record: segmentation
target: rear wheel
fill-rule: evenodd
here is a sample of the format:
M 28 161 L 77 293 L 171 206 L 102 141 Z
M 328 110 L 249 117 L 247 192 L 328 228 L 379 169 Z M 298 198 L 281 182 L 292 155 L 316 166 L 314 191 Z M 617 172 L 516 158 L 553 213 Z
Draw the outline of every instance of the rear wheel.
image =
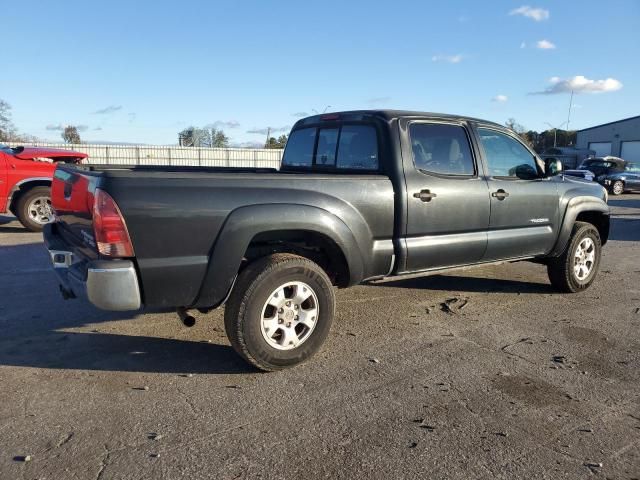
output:
M 612 184 L 611 189 L 611 193 L 614 195 L 619 195 L 623 193 L 624 191 L 624 185 L 623 181 L 617 180 Z
M 548 266 L 548 275 L 552 285 L 562 292 L 573 293 L 587 289 L 594 281 L 599 267 L 601 252 L 601 242 L 598 230 L 591 224 L 583 222 L 575 222 L 567 247 L 561 256 L 549 259 Z
M 34 232 L 41 231 L 47 223 L 51 223 L 54 219 L 53 212 L 51 205 L 50 191 L 49 187 L 40 186 L 33 188 L 22 194 L 18 200 L 16 207 L 16 215 L 23 226 L 29 230 Z
M 335 306 L 335 297 L 332 284 L 325 272 L 311 260 L 291 254 L 275 254 L 257 260 L 245 268 L 239 275 L 225 310 L 225 329 L 231 343 L 235 350 L 247 361 L 262 370 L 268 371 L 279 370 L 303 362 L 318 350 L 328 335 L 333 318 Z

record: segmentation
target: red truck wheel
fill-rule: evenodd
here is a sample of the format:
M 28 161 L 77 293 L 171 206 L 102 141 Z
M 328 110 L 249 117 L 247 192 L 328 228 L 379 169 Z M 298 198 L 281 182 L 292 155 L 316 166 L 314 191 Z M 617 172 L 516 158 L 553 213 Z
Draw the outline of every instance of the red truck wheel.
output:
M 53 211 L 51 207 L 50 187 L 38 186 L 33 188 L 22 194 L 18 200 L 16 207 L 16 215 L 24 227 L 31 231 L 36 232 L 42 231 L 45 225 L 53 221 Z

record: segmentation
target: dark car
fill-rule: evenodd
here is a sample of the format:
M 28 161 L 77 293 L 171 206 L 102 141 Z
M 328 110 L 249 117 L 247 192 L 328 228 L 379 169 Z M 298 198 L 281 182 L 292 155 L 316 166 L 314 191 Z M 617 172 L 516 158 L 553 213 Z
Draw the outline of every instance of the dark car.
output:
M 615 157 L 589 158 L 580 165 L 579 170 L 587 170 L 594 173 L 596 181 L 605 187 L 614 195 L 619 195 L 630 190 L 640 190 L 640 165 Z
M 575 169 L 571 170 L 565 170 L 563 174 L 584 179 L 588 181 L 592 181 L 595 179 L 595 175 L 592 171 L 585 169 Z
M 83 297 L 105 310 L 135 310 L 145 307 L 176 308 L 185 325 L 192 326 L 195 318 L 187 312 L 207 311 L 225 304 L 225 329 L 234 349 L 248 361 L 263 370 L 276 370 L 299 363 L 317 351 L 328 334 L 335 311 L 334 287 L 344 288 L 372 280 L 418 274 L 425 275 L 470 265 L 527 260 L 546 264 L 551 283 L 562 292 L 581 292 L 593 284 L 610 227 L 606 191 L 598 184 L 557 174 L 560 162 L 544 162 L 511 130 L 491 122 L 465 117 L 415 112 L 366 110 L 318 115 L 297 121 L 289 137 L 280 169 L 247 169 L 158 167 L 58 166 L 52 189 L 56 220 L 45 229 L 45 239 L 65 297 Z

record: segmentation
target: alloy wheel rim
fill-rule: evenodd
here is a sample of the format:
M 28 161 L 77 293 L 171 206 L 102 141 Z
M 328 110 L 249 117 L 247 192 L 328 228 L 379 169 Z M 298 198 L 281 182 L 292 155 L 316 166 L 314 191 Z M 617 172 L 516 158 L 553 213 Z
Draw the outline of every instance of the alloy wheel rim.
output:
M 591 238 L 587 237 L 580 241 L 575 251 L 574 258 L 574 275 L 578 280 L 583 281 L 588 278 L 592 271 L 595 263 L 595 243 Z
M 36 197 L 29 203 L 28 208 L 28 214 L 30 219 L 39 224 L 45 224 L 53 222 L 53 211 L 51 206 L 51 202 L 50 198 L 46 197 Z
M 623 187 L 621 183 L 620 182 L 616 182 L 613 187 L 614 193 L 618 194 L 622 193 L 623 189 Z
M 295 281 L 286 283 L 280 286 L 270 294 L 262 309 L 261 318 L 261 331 L 264 339 L 272 347 L 279 350 L 291 350 L 297 348 L 309 339 L 316 326 L 319 312 L 319 305 L 317 295 L 307 283 Z

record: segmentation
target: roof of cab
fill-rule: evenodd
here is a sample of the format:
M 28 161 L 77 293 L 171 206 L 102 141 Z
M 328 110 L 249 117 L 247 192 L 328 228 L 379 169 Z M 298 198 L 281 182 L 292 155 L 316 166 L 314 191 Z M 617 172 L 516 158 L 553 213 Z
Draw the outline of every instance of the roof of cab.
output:
M 485 120 L 461 115 L 401 110 L 385 109 L 373 109 L 371 110 L 355 110 L 349 111 L 329 112 L 308 117 L 299 120 L 294 126 L 294 129 L 299 123 L 306 124 L 320 123 L 326 120 L 336 120 L 339 118 L 330 118 L 335 117 L 365 115 L 379 118 L 388 121 L 400 118 L 413 118 L 436 119 L 448 121 L 469 121 L 492 125 L 498 127 L 507 128 L 497 123 Z

